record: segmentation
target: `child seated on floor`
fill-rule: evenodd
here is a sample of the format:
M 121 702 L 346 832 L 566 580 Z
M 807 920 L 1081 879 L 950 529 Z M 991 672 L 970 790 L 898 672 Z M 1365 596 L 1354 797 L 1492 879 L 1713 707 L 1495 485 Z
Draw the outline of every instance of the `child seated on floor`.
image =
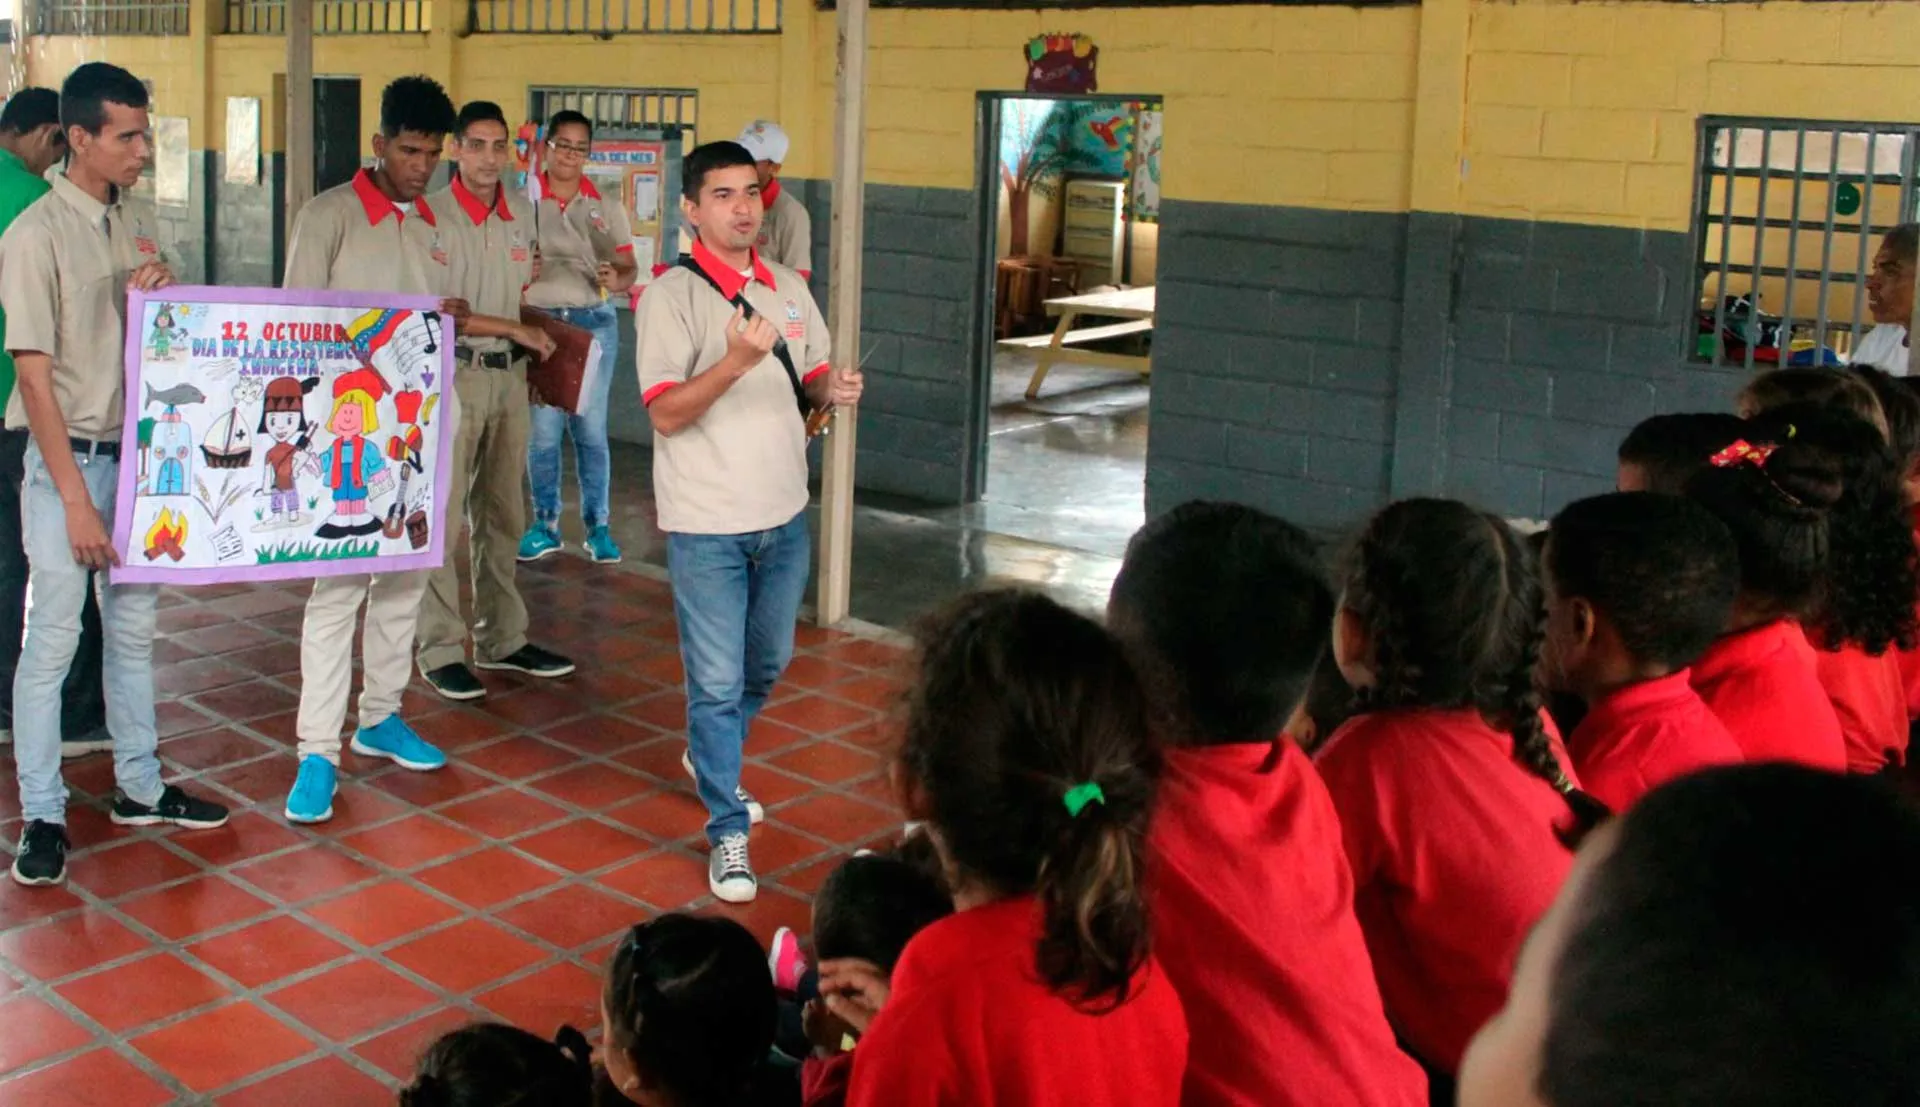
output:
M 1616 490 L 1623 492 L 1655 492 L 1679 496 L 1691 478 L 1707 467 L 1710 459 L 1746 434 L 1746 423 L 1741 417 L 1723 413 L 1662 414 L 1642 421 L 1631 430 L 1617 450 Z
M 1353 909 L 1353 881 L 1328 789 L 1285 729 L 1304 715 L 1303 700 L 1328 641 L 1334 605 L 1311 538 L 1297 527 L 1242 504 L 1187 503 L 1145 525 L 1131 540 L 1109 600 L 1108 623 L 1133 652 L 1160 709 L 1165 769 L 1148 843 L 1156 955 L 1183 1001 L 1191 1043 L 1182 1102 L 1189 1107 L 1312 1107 L 1340 1103 L 1387 1107 L 1425 1107 L 1428 1083 L 1420 1066 L 1400 1050 L 1386 1017 L 1367 946 Z
M 1617 813 L 1627 811 L 1643 794 L 1668 780 L 1708 766 L 1741 761 L 1740 748 L 1690 684 L 1689 667 L 1725 629 L 1739 582 L 1738 556 L 1729 529 L 1704 507 L 1680 498 L 1649 493 L 1612 493 L 1573 503 L 1551 521 L 1545 553 L 1547 631 L 1542 670 L 1549 686 L 1580 695 L 1589 711 L 1566 744 L 1583 787 Z
M 1506 1007 L 1477 1036 L 1462 1073 L 1459 1107 L 1808 1107 L 1816 1104 L 1879 1107 L 1920 1103 L 1920 1051 L 1913 1048 L 1920 997 L 1920 815 L 1879 782 L 1774 764 L 1712 769 L 1661 788 L 1587 842 L 1561 895 L 1526 945 Z
M 413 1081 L 399 1092 L 399 1107 L 594 1107 L 591 1048 L 579 1030 L 564 1026 L 551 1042 L 515 1027 L 494 1023 L 478 1023 L 446 1033 L 429 1046 L 420 1059 Z
M 725 918 L 670 914 L 633 927 L 612 955 L 602 995 L 603 1029 L 601 1052 L 607 1089 L 626 1101 L 646 1107 L 793 1107 L 799 1095 L 790 1078 L 771 1069 L 767 1059 L 774 1040 L 776 1013 L 774 987 L 760 943 L 741 924 Z
M 1754 378 L 1737 398 L 1741 418 L 1752 419 L 1784 407 L 1811 406 L 1846 412 L 1875 428 L 1884 439 L 1889 433 L 1887 416 L 1872 387 L 1858 372 L 1832 367 L 1798 367 L 1765 372 Z

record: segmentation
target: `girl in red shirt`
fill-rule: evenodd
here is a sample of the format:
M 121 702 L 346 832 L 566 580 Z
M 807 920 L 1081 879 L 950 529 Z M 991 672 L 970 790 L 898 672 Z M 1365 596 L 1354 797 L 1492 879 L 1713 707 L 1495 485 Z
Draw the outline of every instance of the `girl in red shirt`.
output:
M 830 1010 L 860 1032 L 847 1103 L 856 1107 L 1173 1107 L 1180 1102 L 1188 1032 L 1178 998 L 1148 949 L 1145 837 L 1158 774 L 1144 693 L 1120 647 L 1102 627 L 1035 593 L 987 592 L 962 598 L 927 624 L 896 770 L 909 817 L 925 823 L 948 874 L 957 912 L 913 937 L 889 981 L 874 965 L 831 960 L 820 965 L 820 988 Z
M 1541 643 L 1541 587 L 1529 549 L 1503 520 L 1453 501 L 1409 500 L 1387 507 L 1369 523 L 1350 558 L 1334 630 L 1334 655 L 1356 695 L 1359 712 L 1317 752 L 1316 763 L 1333 796 L 1356 886 L 1356 908 L 1390 1019 L 1409 1048 L 1435 1073 L 1437 1087 L 1452 1078 L 1468 1039 L 1505 999 L 1514 956 L 1528 930 L 1551 902 L 1572 861 L 1562 838 L 1605 812 L 1576 789 L 1544 717 L 1533 674 Z

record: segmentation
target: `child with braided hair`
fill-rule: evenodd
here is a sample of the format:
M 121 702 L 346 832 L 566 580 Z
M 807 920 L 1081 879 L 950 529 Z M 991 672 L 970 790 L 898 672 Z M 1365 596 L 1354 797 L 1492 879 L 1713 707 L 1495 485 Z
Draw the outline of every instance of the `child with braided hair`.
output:
M 1332 793 L 1355 882 L 1355 905 L 1373 960 L 1388 1015 L 1403 1042 L 1430 1070 L 1441 1103 L 1472 1033 L 1503 1003 L 1515 954 L 1530 927 L 1549 905 L 1572 864 L 1567 842 L 1605 814 L 1566 770 L 1533 678 L 1542 639 L 1542 592 L 1530 549 L 1502 519 L 1449 500 L 1415 499 L 1388 506 L 1369 522 L 1346 562 L 1334 624 L 1334 656 L 1357 697 L 1357 714 L 1316 752 L 1316 765 Z

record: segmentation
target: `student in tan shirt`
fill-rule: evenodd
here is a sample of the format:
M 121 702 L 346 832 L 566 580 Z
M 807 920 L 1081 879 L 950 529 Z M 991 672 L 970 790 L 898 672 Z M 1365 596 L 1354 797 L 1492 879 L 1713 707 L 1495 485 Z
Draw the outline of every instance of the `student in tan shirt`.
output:
M 70 149 L 68 168 L 48 193 L 22 213 L 0 238 L 0 305 L 6 313 L 5 345 L 14 358 L 19 379 L 7 412 L 7 427 L 30 430 L 21 503 L 23 537 L 30 564 L 25 632 L 14 688 L 15 753 L 24 826 L 11 875 L 20 885 L 57 885 L 66 879 L 66 790 L 60 773 L 62 687 L 76 649 L 90 572 L 119 564 L 107 521 L 116 511 L 124 418 L 124 351 L 128 289 L 151 291 L 173 283 L 172 273 L 159 254 L 153 213 L 127 196 L 150 155 L 147 91 L 137 77 L 111 64 L 89 63 L 76 68 L 63 85 L 60 112 Z M 199 829 L 225 825 L 228 810 L 163 783 L 158 757 L 152 649 L 159 587 L 108 581 L 98 590 L 104 638 L 103 680 L 114 747 L 115 792 L 110 819 L 127 827 L 167 824 Z
M 810 281 L 812 276 L 811 247 L 812 236 L 810 215 L 804 205 L 782 187 L 778 177 L 790 147 L 790 139 L 778 124 L 767 121 L 756 121 L 743 131 L 738 141 L 755 158 L 765 215 L 755 246 L 764 256 L 799 273 L 803 279 Z
M 524 467 L 529 434 L 527 351 L 542 357 L 552 352 L 553 340 L 541 328 L 519 324 L 523 296 L 536 275 L 533 209 L 524 196 L 503 186 L 500 178 L 512 159 L 511 136 L 499 105 L 482 101 L 465 104 L 455 123 L 456 171 L 448 187 L 427 199 L 441 218 L 451 264 L 452 292 L 468 302 L 476 315 L 511 321 L 513 336 L 461 334 L 456 343 L 458 420 L 450 471 L 442 486 L 455 490 L 449 498 L 449 534 L 465 519 L 468 526 L 473 606 L 474 665 L 482 669 L 512 671 L 543 678 L 563 677 L 575 671 L 572 661 L 527 642 L 528 613 L 515 585 L 516 554 L 525 524 Z M 461 616 L 458 571 L 452 557 L 431 574 L 419 616 L 417 655 L 420 672 L 442 697 L 458 701 L 482 698 L 486 690 L 466 663 L 467 623 Z
M 653 464 L 660 525 L 666 534 L 688 701 L 689 768 L 708 813 L 709 889 L 724 902 L 749 902 L 758 892 L 748 853 L 748 831 L 760 808 L 738 784 L 745 735 L 791 657 L 794 626 L 810 567 L 805 412 L 802 408 L 857 404 L 863 383 L 858 370 L 830 371 L 828 330 L 800 274 L 760 257 L 754 247 L 763 217 L 755 158 L 738 143 L 720 142 L 695 148 L 684 160 L 682 212 L 697 234 L 691 258 L 651 282 L 636 314 L 639 385 L 655 429 Z M 776 356 L 776 343 L 782 344 L 793 371 Z M 752 317 L 734 304 L 737 297 L 753 308 Z
M 592 126 L 585 114 L 564 110 L 552 117 L 546 142 L 547 168 L 539 179 L 540 200 L 534 212 L 542 261 L 539 275 L 527 293 L 527 303 L 593 333 L 602 350 L 603 365 L 610 369 L 619 351 L 619 333 L 611 295 L 628 293 L 638 276 L 629 220 L 618 197 L 606 200 L 584 173 L 592 148 Z M 572 435 L 586 554 L 597 563 L 620 562 L 623 553 L 609 531 L 610 469 L 607 424 L 611 371 L 603 371 L 597 378 L 598 388 L 579 415 L 541 404 L 533 409 L 527 469 L 535 516 L 518 549 L 519 561 L 535 561 L 561 552 L 561 447 L 563 435 Z

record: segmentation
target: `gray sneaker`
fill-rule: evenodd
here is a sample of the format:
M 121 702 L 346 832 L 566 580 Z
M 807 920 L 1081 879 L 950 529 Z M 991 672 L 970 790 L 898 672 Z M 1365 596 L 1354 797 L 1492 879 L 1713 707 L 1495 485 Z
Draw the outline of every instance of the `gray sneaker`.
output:
M 725 903 L 742 904 L 753 901 L 757 894 L 757 881 L 750 864 L 748 838 L 743 832 L 724 836 L 719 843 L 711 847 L 709 866 L 709 884 L 712 894 Z

